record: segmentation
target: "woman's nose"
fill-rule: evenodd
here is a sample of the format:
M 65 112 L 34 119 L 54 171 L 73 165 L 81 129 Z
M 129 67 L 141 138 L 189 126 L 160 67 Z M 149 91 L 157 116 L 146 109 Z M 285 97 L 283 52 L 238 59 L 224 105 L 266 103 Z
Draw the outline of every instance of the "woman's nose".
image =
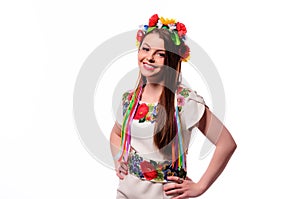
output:
M 154 53 L 150 51 L 147 57 L 147 59 L 150 63 L 154 63 L 155 62 L 154 57 Z
M 153 57 L 150 59 L 148 59 L 149 63 L 154 63 L 155 61 Z

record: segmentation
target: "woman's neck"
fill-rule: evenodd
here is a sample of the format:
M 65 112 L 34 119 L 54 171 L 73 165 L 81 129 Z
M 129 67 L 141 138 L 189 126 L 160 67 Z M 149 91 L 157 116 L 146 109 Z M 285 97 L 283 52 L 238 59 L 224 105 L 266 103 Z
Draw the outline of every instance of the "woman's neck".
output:
M 164 86 L 163 84 L 159 84 L 147 83 L 143 90 L 142 97 L 141 101 L 144 101 L 150 103 L 157 103 L 159 101 L 160 97 L 161 94 L 164 88 Z

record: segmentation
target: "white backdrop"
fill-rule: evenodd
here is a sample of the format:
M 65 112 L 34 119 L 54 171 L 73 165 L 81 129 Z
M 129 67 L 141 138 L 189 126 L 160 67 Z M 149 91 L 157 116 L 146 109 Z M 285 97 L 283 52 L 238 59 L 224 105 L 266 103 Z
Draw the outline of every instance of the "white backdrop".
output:
M 297 70 L 300 65 L 299 57 L 300 47 L 299 7 L 296 0 L 276 1 L 259 0 L 245 1 L 220 1 L 214 0 L 189 3 L 185 1 L 143 1 L 139 0 L 125 1 L 37 1 L 29 1 L 13 0 L 0 3 L 0 89 L 1 93 L 0 114 L 0 198 L 12 199 L 85 198 L 91 199 L 106 198 L 114 198 L 117 181 L 113 170 L 102 165 L 88 153 L 79 139 L 73 117 L 73 93 L 75 81 L 82 64 L 90 53 L 103 42 L 115 35 L 134 29 L 141 23 L 145 23 L 152 14 L 157 13 L 162 16 L 173 17 L 184 23 L 188 29 L 188 35 L 204 49 L 213 61 L 222 79 L 226 96 L 226 110 L 224 122 L 236 140 L 238 147 L 223 174 L 201 198 L 282 198 L 299 198 L 298 187 L 294 182 L 299 182 L 299 146 L 298 142 L 299 104 L 300 98 L 297 94 L 299 82 Z M 193 158 L 189 171 L 194 180 L 200 177 L 209 161 L 211 154 L 204 159 Z M 198 156 L 197 145 L 193 144 L 191 155 Z M 105 128 L 110 129 L 113 121 L 108 119 Z M 209 93 L 203 92 L 202 96 L 210 101 Z M 187 68 L 185 76 L 194 75 Z M 96 103 L 96 112 L 100 110 L 100 105 Z M 198 143 L 203 138 L 198 134 Z

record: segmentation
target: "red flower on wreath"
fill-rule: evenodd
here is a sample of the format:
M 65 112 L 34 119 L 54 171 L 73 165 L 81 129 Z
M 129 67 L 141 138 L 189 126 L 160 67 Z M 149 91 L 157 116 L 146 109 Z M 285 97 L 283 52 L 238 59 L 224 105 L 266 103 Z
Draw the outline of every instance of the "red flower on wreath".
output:
M 140 165 L 142 172 L 144 176 L 147 180 L 151 180 L 157 178 L 158 175 L 157 172 L 154 167 L 150 162 L 144 161 L 140 163 Z
M 187 30 L 184 24 L 183 23 L 177 22 L 176 24 L 176 28 L 178 32 L 179 37 L 180 37 L 184 36 L 187 32 Z
M 135 114 L 134 119 L 138 119 L 137 120 L 141 119 L 145 117 L 149 111 L 149 107 L 144 103 L 143 103 L 140 105 L 139 106 Z
M 156 26 L 157 22 L 158 22 L 159 18 L 157 14 L 154 14 L 149 20 L 149 25 L 148 23 L 149 27 Z
M 136 37 L 136 39 L 138 42 L 142 42 L 141 41 L 144 35 L 144 32 L 142 30 L 138 30 Z

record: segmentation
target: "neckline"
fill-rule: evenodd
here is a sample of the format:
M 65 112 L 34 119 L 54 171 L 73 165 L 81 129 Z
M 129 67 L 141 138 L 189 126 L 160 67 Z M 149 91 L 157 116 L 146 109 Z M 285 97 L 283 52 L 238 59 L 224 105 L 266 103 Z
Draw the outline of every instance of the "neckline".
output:
M 158 102 L 148 103 L 150 102 L 142 101 L 140 99 L 139 104 L 143 104 L 143 103 L 147 105 L 151 105 L 155 106 L 158 105 Z

